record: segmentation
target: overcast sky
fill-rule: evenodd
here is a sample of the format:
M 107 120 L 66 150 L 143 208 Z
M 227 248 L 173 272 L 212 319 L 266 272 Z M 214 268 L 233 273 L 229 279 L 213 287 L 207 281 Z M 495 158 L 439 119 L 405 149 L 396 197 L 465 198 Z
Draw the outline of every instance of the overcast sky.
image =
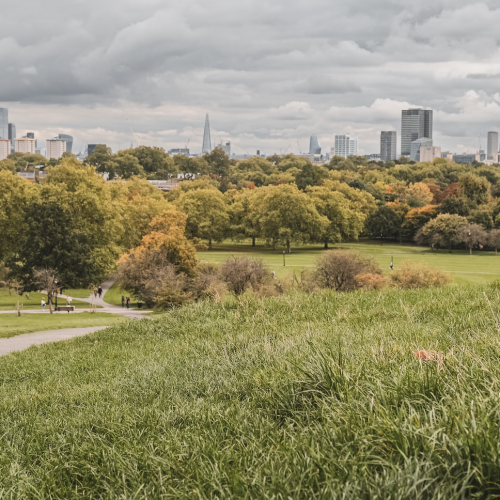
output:
M 306 152 L 311 133 L 317 133 L 324 151 L 329 151 L 336 133 L 350 133 L 359 137 L 359 153 L 379 153 L 380 130 L 397 130 L 399 143 L 401 110 L 412 106 L 434 109 L 434 144 L 455 152 L 478 149 L 480 134 L 484 149 L 487 130 L 500 130 L 500 6 L 498 0 L 476 2 L 458 0 L 257 0 L 21 0 L 9 3 L 0 16 L 0 106 L 9 107 L 9 120 L 17 125 L 18 137 L 32 130 L 42 142 L 60 132 L 75 136 L 74 153 L 79 151 L 82 143 L 105 143 L 115 150 L 139 144 L 181 148 L 189 141 L 190 150 L 200 152 L 205 114 L 210 113 L 213 142 L 231 140 L 235 152 Z

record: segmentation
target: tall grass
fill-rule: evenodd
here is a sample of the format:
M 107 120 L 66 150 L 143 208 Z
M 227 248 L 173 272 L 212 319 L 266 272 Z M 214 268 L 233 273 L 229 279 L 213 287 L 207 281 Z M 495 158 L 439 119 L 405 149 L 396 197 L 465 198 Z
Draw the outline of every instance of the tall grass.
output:
M 0 360 L 0 498 L 92 498 L 133 499 L 170 498 L 319 498 L 418 498 L 494 498 L 500 496 L 500 332 L 495 316 L 500 308 L 500 286 L 339 294 L 325 291 L 312 296 L 298 293 L 262 300 L 246 296 L 222 304 L 200 303 L 148 321 L 132 322 L 84 337 L 11 355 Z M 435 352 L 435 362 L 422 362 L 411 351 L 422 349 Z

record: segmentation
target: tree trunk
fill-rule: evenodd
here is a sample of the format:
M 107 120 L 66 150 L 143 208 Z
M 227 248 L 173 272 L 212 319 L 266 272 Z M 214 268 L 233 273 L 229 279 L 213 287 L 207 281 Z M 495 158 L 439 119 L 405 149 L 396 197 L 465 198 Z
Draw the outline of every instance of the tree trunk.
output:
M 290 244 L 290 240 L 287 239 L 286 243 L 287 247 L 287 253 L 290 254 L 291 252 Z
M 470 255 L 472 255 L 472 246 L 470 249 Z
M 328 246 L 328 242 L 327 240 L 324 244 L 324 248 L 326 251 L 329 247 Z
M 49 306 L 50 314 L 53 314 L 52 303 L 52 294 L 48 294 L 48 302 Z
M 212 240 L 213 239 L 209 238 L 209 250 L 213 249 L 212 248 Z
M 498 248 L 495 248 L 495 252 L 497 256 L 498 254 Z
M 252 247 L 255 247 L 256 245 L 256 239 L 254 236 L 252 239 Z

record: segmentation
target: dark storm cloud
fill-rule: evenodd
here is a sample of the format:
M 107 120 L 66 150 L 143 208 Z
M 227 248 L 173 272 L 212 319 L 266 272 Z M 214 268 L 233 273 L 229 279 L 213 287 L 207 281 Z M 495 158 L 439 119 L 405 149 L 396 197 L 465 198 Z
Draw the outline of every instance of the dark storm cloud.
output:
M 166 146 L 182 146 L 191 138 L 191 147 L 196 150 L 201 136 L 205 110 L 210 112 L 215 137 L 232 140 L 237 151 L 260 149 L 270 153 L 286 147 L 291 138 L 305 143 L 310 133 L 317 132 L 326 148 L 332 144 L 334 134 L 348 132 L 358 135 L 360 147 L 367 152 L 377 152 L 380 129 L 399 129 L 400 110 L 410 105 L 435 108 L 437 136 L 445 149 L 459 149 L 470 142 L 468 136 L 497 127 L 500 108 L 497 80 L 500 70 L 499 40 L 500 10 L 497 1 L 439 0 L 372 0 L 368 1 L 296 0 L 241 0 L 237 2 L 226 0 L 65 0 L 11 2 L 0 18 L 1 105 L 7 106 L 20 131 L 33 128 L 41 137 L 64 130 L 90 142 L 102 140 L 117 148 L 133 141 Z M 133 121 L 137 134 L 132 138 L 128 123 Z

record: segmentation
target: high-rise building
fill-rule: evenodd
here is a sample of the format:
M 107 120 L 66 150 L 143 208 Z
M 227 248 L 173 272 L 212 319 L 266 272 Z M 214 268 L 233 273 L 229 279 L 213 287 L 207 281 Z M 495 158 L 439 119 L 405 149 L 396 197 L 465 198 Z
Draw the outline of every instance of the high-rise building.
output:
M 0 161 L 7 159 L 8 156 L 11 152 L 11 141 L 8 139 L 0 139 Z
M 26 136 L 26 138 L 31 139 L 35 139 L 35 133 L 33 132 L 28 132 Z
M 442 153 L 441 148 L 442 147 L 426 146 L 422 146 L 424 147 L 420 147 L 420 162 L 427 162 L 431 163 L 437 158 L 441 158 Z
M 66 142 L 66 151 L 72 153 L 73 139 L 73 137 L 67 134 L 59 134 L 57 137 L 57 138 Z
M 411 153 L 411 144 L 415 141 L 422 138 L 433 139 L 433 110 L 413 109 L 402 111 L 401 147 L 401 156 L 409 156 Z
M 381 161 L 387 162 L 392 161 L 397 159 L 397 132 L 393 131 L 381 131 L 381 142 L 380 153 Z
M 352 155 L 357 155 L 357 138 L 349 135 L 335 135 L 335 155 L 340 156 L 346 158 Z
M 432 140 L 424 137 L 416 140 L 411 143 L 410 156 L 410 160 L 417 162 L 423 161 L 421 159 L 421 148 L 430 148 L 434 145 Z
M 14 124 L 10 123 L 8 125 L 8 139 L 11 140 L 11 151 L 14 151 L 15 147 L 15 145 L 14 141 L 16 137 L 16 127 Z
M 46 155 L 47 159 L 60 159 L 66 150 L 66 142 L 57 138 L 52 139 L 47 139 L 47 151 Z
M 316 134 L 313 134 L 310 138 L 310 143 L 309 154 L 312 155 L 321 155 L 322 148 L 321 147 L 318 138 Z
M 211 142 L 210 125 L 209 120 L 209 116 L 207 113 L 206 118 L 204 132 L 202 150 L 202 154 L 206 153 L 210 153 L 212 150 Z
M 227 142 L 226 144 L 221 143 L 218 147 L 224 151 L 228 156 L 231 156 L 231 142 Z
M 15 152 L 22 153 L 26 153 L 35 154 L 35 139 L 31 138 L 24 137 L 19 139 L 15 138 Z
M 487 153 L 487 159 L 493 159 L 494 155 L 498 155 L 499 149 L 499 136 L 498 132 L 488 132 Z
M 8 109 L 6 108 L 0 108 L 0 139 L 7 139 L 9 138 L 8 133 Z
M 106 145 L 102 144 L 88 144 L 87 151 L 87 155 L 89 155 L 94 152 L 97 146 L 102 146 L 106 147 Z

